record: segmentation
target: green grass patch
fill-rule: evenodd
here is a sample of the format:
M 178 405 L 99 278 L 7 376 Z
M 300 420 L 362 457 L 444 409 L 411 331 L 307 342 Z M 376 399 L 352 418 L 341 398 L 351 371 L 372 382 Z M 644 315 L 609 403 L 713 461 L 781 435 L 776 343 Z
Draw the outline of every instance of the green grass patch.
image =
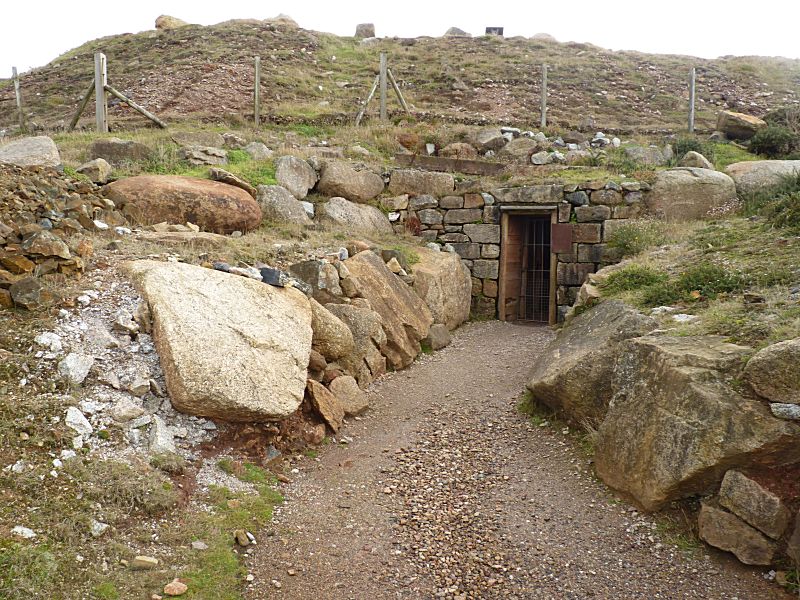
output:
M 615 229 L 608 240 L 609 247 L 621 250 L 623 257 L 633 256 L 653 247 L 663 244 L 667 241 L 662 222 L 647 220 L 631 220 L 630 222 Z
M 668 275 L 649 266 L 636 264 L 632 264 L 615 271 L 610 274 L 607 279 L 602 285 L 602 289 L 610 293 L 614 293 L 638 290 L 646 287 L 665 282 L 668 280 Z
M 714 164 L 717 170 L 722 171 L 731 164 L 738 162 L 760 160 L 762 157 L 755 155 L 736 145 L 729 143 L 713 143 L 714 153 Z

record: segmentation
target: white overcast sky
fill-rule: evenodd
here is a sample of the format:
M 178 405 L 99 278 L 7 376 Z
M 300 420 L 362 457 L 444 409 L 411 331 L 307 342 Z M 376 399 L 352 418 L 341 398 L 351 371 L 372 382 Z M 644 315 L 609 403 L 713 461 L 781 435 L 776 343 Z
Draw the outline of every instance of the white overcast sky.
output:
M 655 3 L 651 0 L 542 0 L 538 2 L 494 0 L 448 2 L 433 0 L 372 0 L 368 2 L 349 2 L 342 0 L 245 1 L 237 0 L 204 3 L 196 0 L 149 0 L 88 2 L 79 0 L 5 0 L 2 9 L 2 33 L 0 37 L 0 76 L 9 76 L 12 64 L 22 71 L 46 64 L 62 53 L 92 39 L 110 35 L 153 29 L 156 17 L 165 13 L 193 23 L 208 25 L 234 18 L 270 18 L 282 12 L 293 17 L 303 28 L 352 36 L 356 23 L 374 22 L 378 36 L 437 36 L 453 25 L 474 34 L 482 34 L 486 26 L 504 26 L 506 36 L 522 35 L 527 37 L 546 31 L 561 41 L 589 42 L 606 48 L 691 55 L 708 58 L 726 55 L 750 55 L 800 57 L 800 0 L 765 0 L 745 3 L 740 0 L 669 0 Z

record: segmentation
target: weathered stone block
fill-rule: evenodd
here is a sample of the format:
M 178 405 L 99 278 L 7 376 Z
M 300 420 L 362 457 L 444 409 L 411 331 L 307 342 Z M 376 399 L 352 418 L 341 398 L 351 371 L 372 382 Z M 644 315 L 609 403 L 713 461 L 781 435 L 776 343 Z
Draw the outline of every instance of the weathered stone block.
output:
M 573 226 L 573 241 L 577 243 L 599 243 L 601 240 L 601 224 L 597 223 L 578 223 Z
M 452 245 L 455 250 L 462 258 L 470 260 L 480 258 L 480 244 L 474 243 L 452 243 Z
M 432 242 L 437 240 L 438 231 L 431 229 L 429 230 L 425 230 L 420 232 L 420 237 L 423 241 L 428 242 Z
M 446 212 L 444 219 L 444 223 L 449 224 L 458 224 L 473 223 L 481 221 L 483 216 L 483 211 L 480 209 L 454 209 Z
M 400 194 L 406 193 L 411 194 L 429 194 L 435 196 L 445 196 L 452 193 L 454 189 L 454 179 L 452 175 L 448 173 L 441 173 L 417 170 L 415 169 L 397 169 L 391 172 L 389 187 L 389 191 L 393 193 Z
M 593 205 L 591 206 L 580 206 L 575 208 L 575 212 L 578 223 L 591 222 L 599 222 L 610 218 L 612 212 L 610 206 L 600 205 Z
M 570 221 L 572 206 L 566 202 L 562 202 L 558 208 L 558 219 L 559 223 L 566 223 Z
M 495 259 L 499 258 L 500 254 L 500 246 L 495 244 L 485 244 L 481 246 L 481 258 L 491 259 Z
M 606 246 L 603 244 L 578 244 L 578 262 L 583 263 L 589 262 L 590 263 L 597 263 L 602 262 L 603 251 Z
M 468 235 L 471 241 L 486 244 L 500 244 L 500 225 L 484 224 L 465 224 L 463 228 L 463 232 Z
M 578 243 L 573 243 L 570 250 L 562 252 L 557 252 L 558 261 L 566 263 L 573 263 L 578 261 Z
M 623 227 L 630 222 L 626 219 L 614 219 L 603 222 L 603 240 L 604 242 L 609 240 L 613 237 L 615 232 L 620 228 Z
M 483 295 L 478 296 L 474 296 L 472 300 L 472 315 L 476 317 L 481 317 L 492 318 L 496 317 L 497 307 L 496 309 L 497 303 L 495 298 L 491 298 Z
M 800 379 L 798 375 L 800 362 L 800 337 L 776 343 L 762 349 L 751 358 L 745 368 L 744 377 L 758 395 L 773 402 L 793 404 L 800 404 Z
M 396 211 L 407 210 L 409 203 L 409 198 L 407 194 L 401 195 L 389 198 L 382 198 L 379 202 L 382 208 L 389 211 Z
M 498 294 L 498 284 L 496 280 L 486 279 L 483 282 L 483 294 L 487 297 L 496 298 Z
M 482 280 L 478 279 L 479 278 L 472 277 L 472 297 L 477 295 L 482 294 L 483 289 L 483 285 Z
M 500 224 L 500 216 L 501 214 L 499 206 L 485 206 L 483 209 L 483 222 L 490 224 Z
M 779 539 L 789 525 L 791 514 L 780 498 L 740 472 L 735 470 L 728 470 L 724 477 L 719 492 L 719 500 L 720 504 L 754 527 L 773 539 Z
M 742 562 L 746 564 L 767 566 L 771 564 L 776 550 L 776 544 L 732 514 L 710 504 L 704 503 L 701 508 L 698 520 L 699 536 L 710 545 L 723 550 L 731 552 Z
M 493 190 L 491 192 L 499 204 L 510 203 L 537 204 L 557 204 L 561 202 L 563 185 L 551 184 L 553 185 L 538 185 L 523 187 L 501 188 Z
M 417 216 L 422 224 L 430 226 L 441 225 L 443 218 L 442 213 L 435 209 L 422 209 L 417 212 Z
M 462 233 L 454 232 L 452 233 L 445 233 L 439 236 L 439 241 L 447 243 L 462 243 L 469 242 L 469 237 Z
M 418 211 L 424 209 L 436 208 L 438 206 L 438 202 L 436 198 L 430 195 L 418 195 L 409 199 L 408 204 L 408 209 L 411 210 Z
M 557 283 L 560 285 L 579 286 L 583 284 L 587 275 L 594 272 L 595 268 L 593 263 L 565 263 L 559 262 L 557 269 Z
M 464 198 L 460 196 L 446 196 L 441 198 L 439 202 L 439 207 L 443 209 L 457 209 L 464 208 Z
M 497 279 L 499 271 L 499 261 L 495 260 L 478 259 L 473 262 L 472 272 L 473 276 L 483 279 Z
M 447 233 L 462 233 L 464 228 L 460 225 L 445 225 L 444 230 Z
M 574 191 L 565 195 L 565 199 L 573 206 L 583 206 L 589 204 L 589 197 L 587 193 L 583 191 Z
M 478 193 L 469 193 L 464 195 L 464 203 L 463 207 L 466 209 L 477 208 L 482 208 L 484 205 L 484 199 L 482 195 Z
M 594 205 L 617 206 L 623 204 L 624 200 L 622 194 L 614 190 L 607 189 L 604 189 L 591 192 L 590 202 Z

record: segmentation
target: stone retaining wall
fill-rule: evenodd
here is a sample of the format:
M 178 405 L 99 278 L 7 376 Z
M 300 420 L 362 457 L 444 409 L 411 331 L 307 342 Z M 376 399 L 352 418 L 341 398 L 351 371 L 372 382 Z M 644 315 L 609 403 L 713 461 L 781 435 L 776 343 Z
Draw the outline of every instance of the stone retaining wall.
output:
M 408 192 L 402 195 L 382 200 L 383 207 L 389 211 L 398 231 L 418 231 L 420 236 L 427 241 L 451 245 L 471 271 L 473 284 L 473 312 L 477 315 L 492 317 L 496 316 L 501 244 L 501 206 L 538 208 L 551 205 L 557 213 L 558 223 L 572 223 L 572 249 L 557 254 L 557 300 L 559 322 L 574 302 L 578 291 L 586 276 L 605 265 L 618 262 L 621 257 L 617 249 L 609 247 L 607 241 L 614 231 L 630 219 L 640 216 L 644 210 L 644 197 L 649 185 L 632 181 L 619 184 L 612 182 L 589 182 L 577 185 L 554 184 L 499 188 L 478 192 L 473 191 L 448 195 L 414 194 L 415 190 L 398 185 L 393 190 Z

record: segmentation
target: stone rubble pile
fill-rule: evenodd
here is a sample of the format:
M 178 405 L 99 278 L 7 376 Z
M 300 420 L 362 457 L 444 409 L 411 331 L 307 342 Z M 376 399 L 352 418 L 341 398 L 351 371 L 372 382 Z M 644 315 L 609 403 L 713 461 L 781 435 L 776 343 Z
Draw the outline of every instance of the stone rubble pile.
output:
M 70 275 L 80 274 L 84 268 L 84 258 L 92 252 L 91 244 L 79 235 L 126 226 L 126 221 L 113 202 L 102 196 L 100 189 L 91 183 L 72 180 L 53 168 L 36 166 L 23 168 L 9 165 L 0 165 L 0 307 L 13 307 L 32 308 L 41 303 L 43 290 L 40 279 L 54 273 Z

